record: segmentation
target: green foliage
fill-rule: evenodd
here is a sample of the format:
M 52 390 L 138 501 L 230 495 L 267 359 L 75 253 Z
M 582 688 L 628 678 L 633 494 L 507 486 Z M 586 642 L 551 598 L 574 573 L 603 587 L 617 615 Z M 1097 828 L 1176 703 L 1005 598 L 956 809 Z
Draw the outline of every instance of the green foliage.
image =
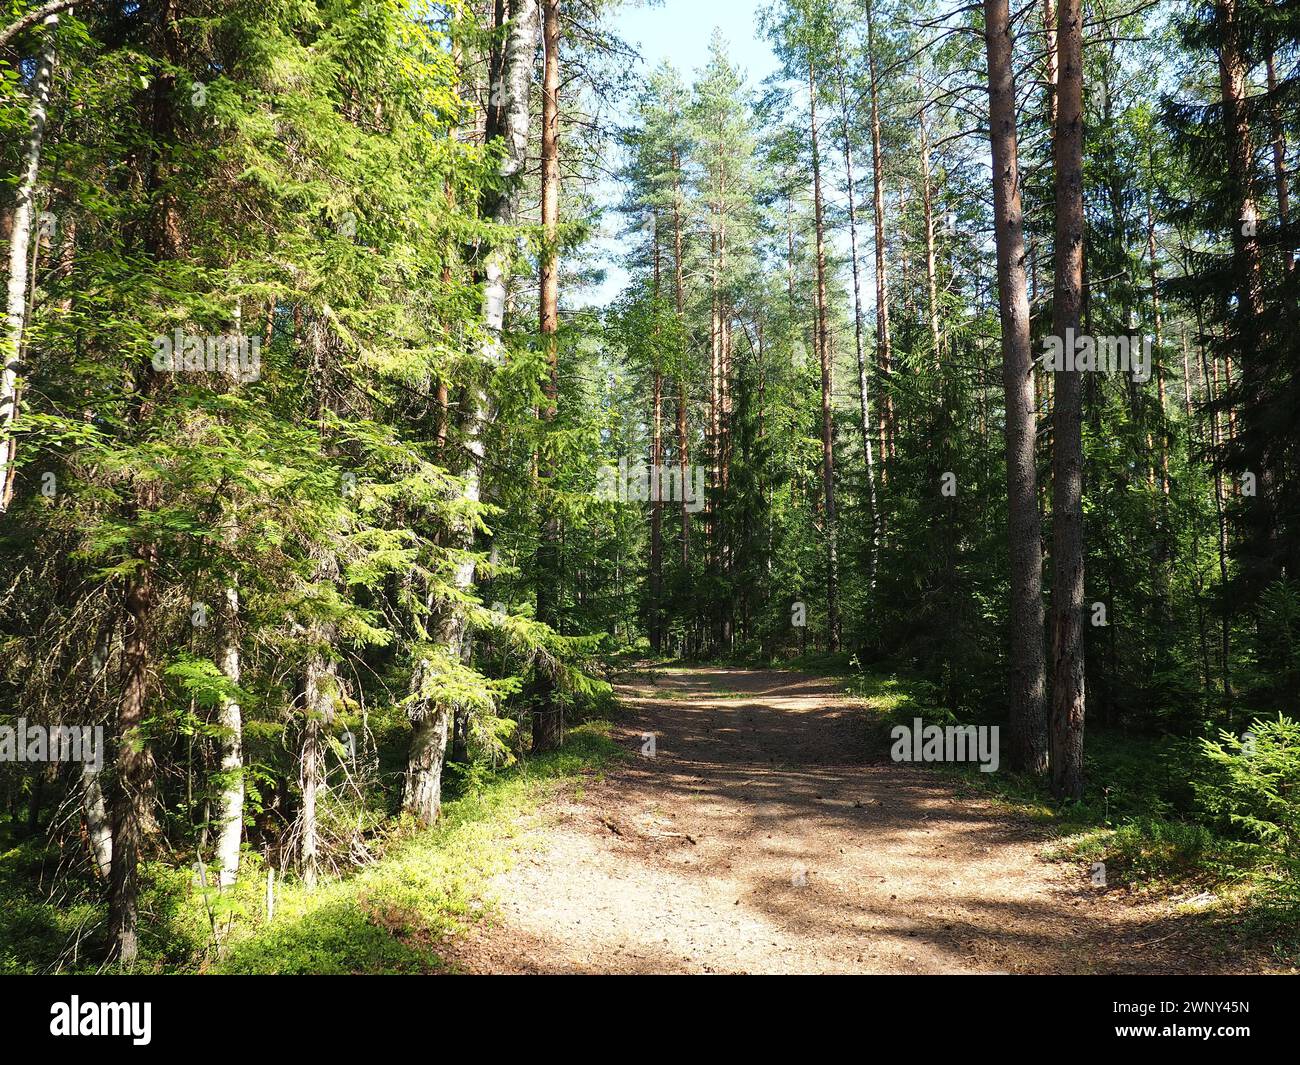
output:
M 1221 730 L 1217 740 L 1202 740 L 1203 752 L 1217 771 L 1201 784 L 1197 794 L 1206 811 L 1221 824 L 1261 845 L 1273 867 L 1278 892 L 1300 905 L 1300 723 L 1281 714 L 1274 720 L 1255 720 L 1241 737 Z
M 1219 835 L 1201 823 L 1136 816 L 1122 820 L 1114 829 L 1086 831 L 1070 838 L 1055 852 L 1059 857 L 1090 862 L 1105 860 L 1107 885 L 1164 886 L 1199 884 L 1211 887 L 1238 879 L 1250 871 L 1251 859 L 1249 849 Z
M 276 877 L 275 917 L 268 923 L 265 910 L 266 869 L 256 853 L 246 856 L 240 881 L 231 889 L 199 888 L 197 869 L 150 864 L 145 871 L 142 967 L 145 971 L 219 973 L 419 973 L 444 971 L 443 938 L 488 915 L 492 900 L 485 894 L 486 880 L 529 844 L 527 830 L 538 827 L 537 810 L 557 790 L 574 788 L 621 754 L 603 721 L 593 721 L 573 729 L 564 749 L 506 770 L 478 772 L 445 807 L 443 819 L 433 831 L 396 831 L 373 863 L 355 877 L 330 881 L 310 893 L 300 883 Z M 75 878 L 52 895 L 42 887 L 59 855 L 33 840 L 14 847 L 6 840 L 0 853 L 0 974 L 98 971 L 104 913 L 102 898 L 91 881 Z
M 221 939 L 235 968 L 429 971 L 471 899 L 457 877 L 482 858 L 452 833 L 311 899 L 288 887 L 294 924 L 256 935 L 257 883 L 218 894 L 191 884 L 190 857 L 211 865 L 217 799 L 243 780 L 245 873 L 304 867 L 306 792 L 315 785 L 322 866 L 331 877 L 384 853 L 421 728 L 451 721 L 449 788 L 465 809 L 523 761 L 539 700 L 577 724 L 613 704 L 606 664 L 644 654 L 851 669 L 885 726 L 896 720 L 1005 722 L 1009 585 L 999 301 L 992 251 L 979 8 L 940 14 L 932 0 L 769 0 L 758 20 L 781 69 L 753 86 L 715 32 L 705 66 L 687 81 L 666 63 L 622 96 L 638 76 L 601 0 L 566 14 L 562 58 L 561 327 L 540 339 L 535 279 L 545 248 L 535 173 L 508 174 L 495 87 L 480 84 L 502 57 L 494 5 L 373 0 L 150 0 L 134 5 L 85 5 L 18 36 L 0 60 L 0 207 L 7 216 L 31 133 L 33 56 L 48 43 L 58 55 L 35 189 L 40 218 L 22 310 L 20 394 L 14 399 L 12 497 L 0 519 L 0 705 L 6 718 L 107 726 L 112 753 L 145 741 L 152 767 L 145 882 L 150 964 L 184 967 Z M 1087 20 L 1084 183 L 1087 332 L 1152 338 L 1153 379 L 1089 374 L 1084 405 L 1084 594 L 1109 620 L 1085 627 L 1089 785 L 1080 804 L 1044 805 L 1033 781 L 977 779 L 1062 824 L 1088 825 L 1137 880 L 1205 868 L 1270 870 L 1284 895 L 1296 878 L 1295 725 L 1261 720 L 1300 694 L 1300 462 L 1296 236 L 1266 140 L 1280 144 L 1282 175 L 1300 140 L 1299 17 L 1286 5 L 1240 0 L 1234 32 L 1246 71 L 1253 150 L 1237 173 L 1217 63 L 1229 41 L 1220 5 L 1156 5 Z M 9 863 L 61 885 L 70 918 L 16 890 L 4 967 L 68 966 L 65 944 L 93 936 L 101 893 L 80 835 L 81 777 L 0 766 Z M 1053 139 L 1035 10 L 1025 11 L 1014 41 L 1032 345 L 1052 328 Z M 608 499 L 609 471 L 651 463 L 705 474 L 704 499 Z M 253 373 L 157 363 L 162 346 L 229 337 L 255 342 Z M 585 298 L 604 270 L 592 247 L 610 209 L 620 214 L 624 290 L 602 307 Z M 1050 529 L 1051 374 L 1034 371 L 1044 532 Z M 1259 217 L 1258 314 L 1244 314 L 1242 204 L 1249 192 Z M 1201 735 L 1261 715 L 1255 755 Z M 507 289 L 502 334 L 484 310 L 485 282 L 502 268 Z M 139 735 L 117 735 L 132 690 L 146 699 Z M 224 768 L 238 708 L 243 763 Z M 617 206 L 601 203 L 612 171 L 621 185 Z

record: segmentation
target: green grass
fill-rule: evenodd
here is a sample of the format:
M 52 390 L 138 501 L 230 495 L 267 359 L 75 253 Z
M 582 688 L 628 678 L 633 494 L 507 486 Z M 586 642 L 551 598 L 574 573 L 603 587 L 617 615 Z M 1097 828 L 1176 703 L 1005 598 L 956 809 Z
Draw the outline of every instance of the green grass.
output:
M 621 754 L 607 722 L 591 721 L 571 730 L 561 751 L 528 759 L 505 771 L 478 775 L 461 796 L 445 804 L 439 824 L 430 830 L 399 829 L 385 842 L 381 858 L 353 875 L 325 881 L 312 892 L 295 880 L 278 884 L 274 920 L 265 920 L 265 873 L 255 855 L 247 856 L 238 887 L 221 895 L 197 887 L 193 870 L 152 864 L 145 869 L 141 911 L 142 938 L 140 971 L 183 973 L 428 973 L 448 970 L 442 953 L 446 942 L 491 911 L 491 900 L 483 897 L 489 877 L 507 867 L 527 841 L 528 829 L 538 824 L 542 802 L 565 789 L 578 791 Z M 32 843 L 0 853 L 0 973 L 95 971 L 95 958 L 102 956 L 103 894 L 92 884 L 72 884 L 51 901 L 38 887 L 52 856 Z M 79 929 L 84 937 L 73 959 L 72 946 Z

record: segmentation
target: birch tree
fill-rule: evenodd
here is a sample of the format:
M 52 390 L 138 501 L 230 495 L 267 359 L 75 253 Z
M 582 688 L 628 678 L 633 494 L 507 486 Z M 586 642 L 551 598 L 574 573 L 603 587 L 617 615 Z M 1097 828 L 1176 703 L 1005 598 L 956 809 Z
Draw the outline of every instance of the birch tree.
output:
M 19 376 L 26 316 L 29 275 L 29 255 L 35 218 L 36 192 L 56 58 L 57 14 L 49 14 L 43 19 L 44 37 L 30 89 L 29 133 L 15 195 L 9 250 L 4 334 L 0 341 L 0 497 L 0 516 L 8 509 L 12 495 L 12 471 L 16 458 L 16 441 L 13 434 L 21 396 Z

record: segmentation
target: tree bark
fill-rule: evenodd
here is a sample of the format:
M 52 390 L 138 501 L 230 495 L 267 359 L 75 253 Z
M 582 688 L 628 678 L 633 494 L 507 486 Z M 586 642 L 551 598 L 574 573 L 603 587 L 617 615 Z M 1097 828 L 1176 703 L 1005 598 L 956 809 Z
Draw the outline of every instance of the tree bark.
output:
M 819 149 L 816 110 L 816 96 L 817 90 L 814 65 L 809 58 L 810 132 L 814 186 L 814 214 L 816 237 L 816 270 L 818 305 L 818 335 L 817 342 L 821 372 L 822 437 L 827 573 L 828 649 L 832 652 L 839 651 L 840 625 L 838 594 L 837 523 L 834 477 L 833 372 L 827 305 L 826 263 Z
M 102 880 L 110 877 L 112 860 L 112 833 L 110 820 L 100 778 L 100 769 L 88 761 L 83 763 L 81 773 L 82 807 L 95 875 Z
M 859 392 L 859 420 L 870 521 L 872 526 L 871 544 L 868 555 L 868 579 L 871 589 L 875 587 L 880 538 L 880 522 L 875 477 L 868 374 L 863 341 L 863 322 L 853 161 L 850 134 L 850 118 L 842 56 L 837 53 L 837 82 L 840 101 L 849 224 L 854 304 L 854 333 Z M 792 232 L 790 236 L 792 260 Z
M 682 224 L 681 157 L 675 147 L 672 152 L 672 163 L 674 175 L 674 202 L 673 206 L 675 307 L 678 319 L 684 319 L 684 270 Z M 689 446 L 687 412 L 687 388 L 685 364 L 683 359 L 677 375 L 676 435 L 677 439 L 678 461 L 682 485 L 688 484 Z M 681 561 L 684 569 L 689 566 L 691 517 L 685 492 L 683 490 L 680 511 L 681 533 Z
M 233 884 L 237 876 L 242 832 L 245 791 L 243 769 L 241 707 L 235 699 L 222 697 L 217 707 L 218 740 L 221 780 L 216 802 L 217 844 L 216 853 L 219 881 L 222 886 Z M 228 681 L 238 686 L 241 676 L 241 660 L 238 633 L 239 598 L 237 586 L 232 584 L 223 590 L 222 630 L 219 668 Z
M 112 827 L 101 776 L 106 753 L 101 744 L 97 752 L 99 758 L 83 760 L 81 771 L 81 806 L 94 873 L 99 880 L 107 881 L 111 874 L 112 850 Z M 101 620 L 92 657 L 92 669 L 89 685 L 93 691 L 107 665 L 116 623 L 116 612 Z
M 1149 189 L 1146 206 L 1147 218 L 1147 238 L 1154 332 L 1153 355 L 1153 371 L 1157 385 L 1158 423 L 1158 445 L 1161 493 L 1167 497 L 1170 491 L 1170 482 L 1165 375 L 1162 352 L 1163 342 L 1163 325 L 1162 308 L 1159 296 L 1159 277 L 1154 212 Z
M 558 411 L 558 350 L 556 340 L 558 324 L 558 220 L 560 176 L 559 163 L 559 103 L 560 73 L 558 52 L 560 36 L 559 0 L 541 0 L 543 19 L 544 65 L 542 94 L 541 191 L 542 254 L 540 268 L 540 331 L 546 354 L 548 376 L 544 386 L 545 400 L 541 413 L 544 422 L 552 424 Z M 537 557 L 536 618 L 554 628 L 558 626 L 559 543 L 560 531 L 558 515 L 548 495 L 554 473 L 552 457 L 544 453 L 540 468 L 543 518 Z M 532 712 L 532 748 L 538 752 L 556 749 L 563 740 L 562 709 L 557 700 L 553 677 L 539 672 Z
M 480 212 L 495 225 L 506 227 L 516 220 L 530 127 L 529 93 L 539 26 L 536 0 L 509 0 L 507 32 L 500 69 L 500 95 L 494 123 L 485 130 L 490 139 L 502 138 L 504 148 L 498 164 L 497 181 L 484 196 Z M 488 250 L 479 269 L 483 285 L 481 308 L 485 337 L 478 377 L 468 390 L 468 410 L 464 427 L 464 447 L 468 460 L 463 479 L 462 500 L 471 505 L 478 504 L 484 456 L 483 431 L 487 421 L 488 399 L 481 377 L 502 362 L 504 321 L 511 256 L 509 247 L 502 241 Z M 408 754 L 403 806 L 425 824 L 436 818 L 440 803 L 443 757 L 437 722 L 428 720 L 428 707 L 416 699 L 411 704 L 412 737 Z M 446 604 L 439 628 L 441 642 L 458 653 L 464 642 L 464 618 L 456 608 Z M 474 584 L 475 566 L 471 559 L 458 564 L 452 583 L 459 592 L 467 592 Z M 465 521 L 452 530 L 448 540 L 462 551 L 473 548 L 473 525 Z M 413 690 L 420 691 L 424 678 L 417 676 L 412 679 Z M 436 757 L 430 746 L 437 743 Z
M 1212 359 L 1205 346 L 1201 311 L 1198 303 L 1197 311 L 1198 325 L 1198 345 L 1206 394 L 1206 404 L 1210 410 L 1210 434 L 1213 453 L 1217 456 L 1223 444 L 1223 433 L 1217 404 L 1218 394 L 1218 357 Z M 1214 460 L 1214 494 L 1216 521 L 1216 536 L 1220 585 L 1226 588 L 1229 578 L 1228 560 L 1229 556 L 1226 507 L 1222 462 Z M 1230 714 L 1234 696 L 1231 667 L 1231 617 L 1228 609 L 1221 609 L 1220 649 L 1221 659 L 1221 678 L 1225 702 Z
M 304 884 L 309 891 L 316 887 L 320 871 L 319 796 L 326 785 L 324 736 L 333 722 L 337 691 L 337 681 L 332 664 L 314 649 L 306 665 L 302 697 L 305 719 L 303 740 L 300 755 L 300 785 L 302 797 L 300 857 Z M 318 643 L 333 644 L 334 632 L 327 631 L 314 635 Z
M 1045 33 L 1045 74 L 1048 126 L 1054 138 L 1057 121 L 1057 96 L 1059 76 L 1059 63 L 1057 45 L 1057 23 L 1056 0 L 1042 0 L 1044 29 Z
M 1219 66 L 1228 172 L 1237 215 L 1233 229 L 1233 268 L 1237 301 L 1234 317 L 1240 355 L 1241 376 L 1248 395 L 1258 397 L 1265 391 L 1264 368 L 1258 354 L 1261 347 L 1261 321 L 1264 309 L 1264 290 L 1262 252 L 1257 233 L 1259 215 L 1254 176 L 1254 152 L 1249 121 L 1247 71 L 1240 38 L 1240 13 L 1237 0 L 1216 0 L 1215 19 L 1219 40 Z M 1256 495 L 1245 504 L 1252 513 L 1249 523 L 1257 559 L 1269 559 L 1276 526 L 1273 510 L 1274 462 L 1270 442 L 1264 437 L 1259 441 Z M 1238 386 L 1234 381 L 1231 354 L 1226 351 L 1224 393 L 1229 397 L 1228 420 L 1230 442 L 1237 439 L 1237 404 L 1230 400 Z
M 430 697 L 426 691 L 430 683 L 431 664 L 427 658 L 421 658 L 413 671 L 411 682 L 411 708 L 408 712 L 413 728 L 403 793 L 403 811 L 425 826 L 432 826 L 440 816 L 442 773 L 451 716 L 444 702 Z M 452 614 L 447 613 L 439 634 L 440 641 L 447 646 L 449 655 L 459 654 L 460 629 Z
M 7 512 L 12 496 L 11 469 L 15 462 L 16 442 L 13 433 L 19 399 L 19 373 L 26 319 L 29 272 L 29 251 L 35 214 L 36 188 L 48 114 L 49 100 L 56 57 L 54 36 L 59 16 L 52 14 L 44 19 L 45 37 L 31 85 L 30 129 L 12 211 L 12 230 L 10 239 L 4 336 L 0 343 L 0 439 L 0 514 Z
M 116 787 L 111 806 L 113 834 L 108 913 L 109 959 L 133 968 L 138 955 L 138 864 L 153 791 L 154 764 L 145 727 L 148 696 L 152 680 L 152 619 L 156 603 L 154 581 L 159 560 L 157 544 L 147 541 L 135 544 L 136 567 L 128 578 L 124 596 L 125 620 L 122 692 L 119 703 L 117 728 Z M 145 250 L 155 263 L 178 258 L 180 253 L 180 221 L 175 196 L 165 188 L 169 164 L 165 154 L 176 136 L 176 78 L 165 66 L 155 75 L 151 97 L 151 143 L 157 147 L 146 179 L 152 203 Z M 157 376 L 148 358 L 137 365 L 135 387 L 137 398 L 130 417 L 133 426 L 146 425 L 152 414 Z M 159 14 L 159 49 L 165 65 L 178 62 L 179 32 L 175 0 L 166 0 Z M 159 493 L 155 483 L 137 483 L 130 512 L 132 521 L 159 505 Z
M 869 90 L 871 109 L 871 128 L 873 163 L 873 207 L 874 213 L 877 361 L 885 385 L 880 406 L 881 482 L 885 482 L 888 468 L 894 457 L 895 418 L 892 391 L 892 345 L 890 324 L 888 278 L 885 253 L 884 186 L 877 76 L 874 36 L 873 3 L 869 0 L 865 7 L 868 40 Z
M 920 147 L 924 225 L 926 246 L 926 271 L 928 306 L 934 364 L 937 371 L 941 366 L 941 334 L 938 304 L 936 260 L 931 181 L 929 136 L 926 118 L 926 107 L 922 106 L 920 114 Z
M 152 794 L 153 761 L 143 729 L 151 671 L 150 621 L 154 605 L 153 573 L 158 561 L 154 545 L 143 545 L 137 552 L 140 568 L 131 580 L 125 596 L 126 628 L 124 647 L 124 684 L 118 712 L 118 748 L 116 760 L 116 791 L 112 805 L 112 853 L 108 925 L 110 958 L 129 968 L 134 965 L 138 954 L 138 865 L 147 807 Z
M 659 654 L 662 647 L 662 569 L 663 487 L 660 483 L 663 461 L 662 415 L 663 411 L 663 376 L 660 352 L 657 345 L 654 349 L 651 460 L 651 530 L 650 615 L 649 636 L 652 653 Z M 656 209 L 653 218 L 653 277 L 652 306 L 656 321 L 655 332 L 657 338 L 661 273 L 659 234 L 659 214 Z
M 1085 587 L 1082 517 L 1082 416 L 1083 380 L 1079 371 L 1071 369 L 1056 373 L 1053 462 L 1053 575 L 1052 606 L 1053 674 L 1051 734 L 1051 769 L 1053 790 L 1058 797 L 1080 799 L 1083 792 L 1083 741 L 1085 706 L 1084 644 L 1082 631 Z M 1059 0 L 1058 38 L 1060 66 L 1055 152 L 1056 232 L 1054 310 L 1054 332 L 1061 340 L 1078 332 L 1082 305 L 1084 272 L 1082 16 L 1080 0 Z
M 1286 145 L 1281 110 L 1274 98 L 1270 111 L 1272 130 L 1272 154 L 1277 200 L 1279 224 L 1284 228 L 1289 226 L 1289 182 L 1286 167 Z M 1266 70 L 1267 86 L 1270 96 L 1275 96 L 1278 87 L 1274 52 L 1270 50 L 1266 57 Z M 1284 253 L 1284 268 L 1289 271 L 1293 269 L 1295 264 L 1294 253 L 1288 248 Z
M 1037 495 L 1035 392 L 1025 264 L 1026 260 L 1015 110 L 1014 51 L 1010 30 L 1008 0 L 985 0 L 985 28 L 990 100 L 990 132 L 994 194 L 999 303 L 1002 333 L 1010 561 L 1010 751 L 1013 768 L 1040 776 L 1048 770 L 1048 726 L 1045 699 L 1044 610 L 1042 596 L 1042 547 Z

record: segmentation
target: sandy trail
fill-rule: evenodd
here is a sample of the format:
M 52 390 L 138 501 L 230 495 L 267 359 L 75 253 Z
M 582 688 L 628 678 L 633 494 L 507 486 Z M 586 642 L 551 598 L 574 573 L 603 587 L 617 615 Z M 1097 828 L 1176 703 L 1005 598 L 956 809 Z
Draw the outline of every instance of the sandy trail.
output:
M 1163 904 L 1136 904 L 1121 893 L 1094 888 L 1080 865 L 1042 861 L 1043 833 L 930 771 L 894 764 L 868 748 L 865 711 L 832 680 L 790 672 L 712 668 L 661 670 L 621 685 L 620 741 L 639 754 L 645 733 L 655 734 L 655 757 L 633 757 L 573 800 L 557 803 L 545 828 L 512 868 L 491 882 L 495 911 L 451 951 L 450 961 L 464 971 L 507 973 L 1100 973 L 1241 971 L 1241 964 L 1215 960 L 1205 938 Z

